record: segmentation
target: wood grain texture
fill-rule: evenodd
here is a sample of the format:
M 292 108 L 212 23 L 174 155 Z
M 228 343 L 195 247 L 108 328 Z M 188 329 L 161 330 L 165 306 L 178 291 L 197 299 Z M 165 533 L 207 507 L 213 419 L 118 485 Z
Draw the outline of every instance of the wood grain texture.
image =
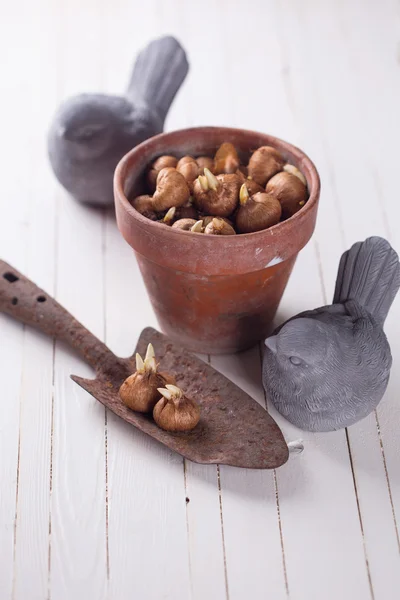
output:
M 21 560 L 18 538 L 24 540 L 23 550 L 26 562 L 26 573 L 32 575 L 32 589 L 39 591 L 45 594 L 47 589 L 47 570 L 46 559 L 47 535 L 41 531 L 41 515 L 38 510 L 27 524 L 24 508 L 30 504 L 29 494 L 37 492 L 43 503 L 43 513 L 48 520 L 46 474 L 48 470 L 47 433 L 47 400 L 51 390 L 51 380 L 47 380 L 48 366 L 46 347 L 40 339 L 35 350 L 37 358 L 42 357 L 41 365 L 44 370 L 35 376 L 36 386 L 31 399 L 43 402 L 39 411 L 41 420 L 40 431 L 44 444 L 39 443 L 39 461 L 36 482 L 29 476 L 29 486 L 25 487 L 26 461 L 21 462 L 21 457 L 26 458 L 25 446 L 36 442 L 35 426 L 39 426 L 38 418 L 26 429 L 26 419 L 30 407 L 26 405 L 24 390 L 26 384 L 33 383 L 31 365 L 27 366 L 27 360 L 32 359 L 32 338 L 22 325 L 16 324 L 4 316 L 0 316 L 0 370 L 3 381 L 0 408 L 0 597 L 9 598 L 17 594 Z M 16 15 L 12 14 L 7 28 L 1 27 L 0 51 L 5 60 L 4 73 L 0 86 L 2 101 L 1 128 L 4 133 L 4 141 L 0 153 L 2 163 L 8 176 L 3 178 L 2 192 L 0 200 L 0 255 L 6 259 L 12 258 L 20 268 L 28 268 L 28 247 L 32 239 L 30 234 L 35 227 L 30 221 L 31 210 L 29 177 L 34 177 L 32 161 L 35 145 L 35 131 L 30 122 L 33 113 L 25 110 L 25 95 L 30 93 L 33 83 L 33 72 L 27 72 L 22 80 L 21 74 L 25 69 L 25 53 L 23 47 L 15 48 L 11 26 L 17 24 Z M 19 115 L 19 128 L 30 133 L 24 141 L 15 132 L 15 115 Z M 28 44 L 32 37 L 27 23 L 21 23 L 20 33 Z M 21 163 L 27 165 L 25 177 L 18 162 L 8 158 L 20 154 Z M 40 51 L 32 54 L 32 64 L 39 59 Z M 18 525 L 18 510 L 22 523 L 22 532 Z M 39 379 L 43 380 L 42 387 L 38 387 Z M 50 354 L 50 375 L 52 367 L 52 358 Z
M 105 422 L 104 409 L 93 401 L 68 378 L 71 373 L 78 372 L 84 376 L 91 376 L 91 370 L 57 342 L 55 351 L 53 443 L 51 507 L 49 594 L 51 598 L 87 597 L 106 598 L 107 592 L 106 486 L 104 426 Z M 57 187 L 58 205 L 56 252 L 57 259 L 56 282 L 56 298 L 76 314 L 101 340 L 104 336 L 103 228 L 104 218 L 103 214 L 77 204 Z M 99 85 L 98 56 L 100 45 L 96 34 L 88 24 L 89 11 L 97 10 L 97 3 L 91 2 L 82 7 L 81 18 L 76 20 L 78 3 L 59 4 L 58 17 L 61 21 L 60 86 L 60 96 L 65 97 L 81 90 Z
M 129 356 L 143 327 L 156 325 L 133 254 L 118 234 L 113 216 L 77 206 L 57 185 L 48 167 L 44 133 L 58 101 L 80 91 L 122 92 L 127 82 L 133 57 L 150 38 L 167 33 L 178 36 L 190 55 L 191 71 L 168 116 L 167 129 L 207 124 L 246 127 L 274 134 L 302 147 L 318 165 L 323 186 L 316 235 L 298 259 L 279 312 L 280 320 L 331 299 L 340 253 L 355 241 L 373 234 L 385 235 L 399 251 L 398 182 L 400 4 L 396 0 L 306 1 L 255 0 L 246 7 L 237 0 L 127 2 L 40 0 L 33 5 L 26 1 L 1 7 L 0 42 L 2 61 L 0 124 L 3 142 L 0 149 L 3 176 L 0 200 L 0 255 L 51 293 L 117 353 Z M 58 344 L 54 356 L 52 342 L 0 315 L 0 376 L 4 377 L 0 406 L 0 598 L 5 600 L 124 599 L 132 596 L 146 600 L 244 600 L 251 590 L 252 598 L 348 600 L 397 600 L 400 587 L 400 406 L 398 402 L 400 342 L 397 335 L 400 305 L 396 300 L 385 327 L 392 346 L 394 365 L 388 391 L 377 412 L 344 433 L 311 434 L 298 431 L 270 409 L 289 440 L 303 438 L 306 451 L 275 472 L 255 472 L 188 464 L 109 414 L 68 378 L 71 372 L 90 376 L 90 370 Z M 259 384 L 259 357 L 257 348 L 241 356 L 214 358 L 213 364 L 262 403 L 264 399 Z
M 47 597 L 48 589 L 49 529 L 52 428 L 54 342 L 26 327 L 24 351 L 24 369 L 21 386 L 20 455 L 18 481 L 18 502 L 16 508 L 16 531 L 14 569 L 14 599 Z M 35 58 L 42 66 L 40 77 L 41 85 L 48 87 L 46 98 L 32 98 L 32 107 L 37 117 L 30 129 L 29 154 L 25 163 L 29 166 L 29 178 L 30 186 L 28 216 L 29 229 L 26 236 L 27 250 L 26 272 L 50 293 L 54 293 L 55 269 L 55 220 L 57 205 L 53 194 L 48 192 L 52 185 L 52 179 L 45 163 L 46 152 L 43 130 L 47 125 L 48 115 L 56 98 L 55 65 L 48 56 L 48 41 L 44 38 L 35 47 Z M 50 39 L 54 44 L 55 34 Z M 53 82 L 53 86 L 49 86 L 49 80 Z
M 228 597 L 226 562 L 226 555 L 220 474 L 218 466 L 196 464 L 185 460 L 185 497 L 187 516 L 187 530 L 189 549 L 191 592 L 193 600 L 201 600 L 205 598 L 219 598 L 223 600 Z M 207 523 L 207 527 L 203 527 L 203 523 Z

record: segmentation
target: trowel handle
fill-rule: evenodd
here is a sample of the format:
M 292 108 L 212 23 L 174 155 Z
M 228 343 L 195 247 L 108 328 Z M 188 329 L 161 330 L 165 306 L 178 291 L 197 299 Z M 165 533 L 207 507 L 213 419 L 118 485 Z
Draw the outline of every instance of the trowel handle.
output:
M 81 324 L 67 311 L 50 296 L 8 264 L 0 260 L 0 311 L 5 313 L 22 322 L 37 329 L 50 336 L 64 341 L 77 351 L 86 362 L 97 370 L 102 370 L 110 359 L 116 359 L 110 350 Z

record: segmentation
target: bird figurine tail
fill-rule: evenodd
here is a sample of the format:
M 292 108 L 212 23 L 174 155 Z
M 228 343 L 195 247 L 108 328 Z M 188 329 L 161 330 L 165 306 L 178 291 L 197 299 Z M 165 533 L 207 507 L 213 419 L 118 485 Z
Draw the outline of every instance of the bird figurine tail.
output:
M 165 36 L 152 42 L 138 55 L 126 95 L 135 105 L 145 103 L 155 110 L 161 121 L 163 123 L 175 96 L 187 75 L 189 67 L 185 51 L 176 39 L 171 36 Z
M 339 266 L 333 303 L 343 303 L 349 300 L 355 300 L 371 314 L 382 326 L 393 301 L 400 286 L 400 266 L 398 256 L 387 240 L 379 237 L 371 237 L 362 242 L 356 243 L 347 251 L 343 254 Z

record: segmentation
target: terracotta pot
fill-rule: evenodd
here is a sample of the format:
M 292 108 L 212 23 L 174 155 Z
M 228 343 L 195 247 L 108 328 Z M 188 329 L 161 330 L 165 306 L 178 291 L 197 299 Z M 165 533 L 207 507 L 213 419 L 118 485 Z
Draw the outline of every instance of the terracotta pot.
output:
M 256 132 L 227 128 L 202 127 L 161 134 L 146 141 L 133 149 L 121 160 L 115 172 L 114 189 L 118 227 L 125 239 L 134 250 L 154 309 L 161 327 L 166 334 L 192 351 L 211 354 L 232 353 L 248 348 L 269 335 L 272 322 L 298 253 L 310 239 L 315 226 L 320 188 L 319 176 L 311 160 L 299 149 L 279 139 Z M 149 220 L 138 213 L 128 201 L 143 191 L 143 176 L 149 163 L 162 154 L 183 155 L 213 155 L 220 144 L 227 141 L 232 142 L 245 160 L 250 152 L 263 145 L 270 145 L 279 149 L 288 161 L 298 167 L 306 177 L 310 194 L 309 200 L 299 212 L 289 219 L 264 231 L 233 236 L 208 236 L 174 229 Z

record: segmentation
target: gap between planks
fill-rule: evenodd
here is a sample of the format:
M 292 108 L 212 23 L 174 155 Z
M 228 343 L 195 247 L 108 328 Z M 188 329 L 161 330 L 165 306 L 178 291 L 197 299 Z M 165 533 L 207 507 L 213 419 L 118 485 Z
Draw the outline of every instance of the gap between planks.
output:
M 110 564 L 109 541 L 109 498 L 108 447 L 108 411 L 107 407 L 104 407 L 104 445 L 105 467 L 105 528 L 106 560 L 106 565 L 107 583 L 110 579 Z M 107 301 L 106 286 L 107 282 L 106 271 L 107 234 L 107 208 L 103 208 L 102 213 L 102 227 L 101 231 L 102 239 L 102 268 L 103 290 L 103 338 L 105 343 L 107 344 Z
M 226 600 L 229 600 L 229 588 L 227 567 L 226 548 L 225 540 L 224 523 L 223 514 L 222 491 L 220 473 L 220 466 L 218 463 L 216 466 L 217 480 L 218 495 L 219 507 L 221 530 L 222 546 L 223 553 L 224 573 L 225 588 L 226 596 Z M 207 361 L 210 366 L 211 364 L 211 355 L 207 354 Z
M 21 422 L 22 402 L 23 384 L 24 374 L 25 354 L 26 326 L 23 324 L 22 353 L 23 353 L 19 395 L 19 410 L 18 443 L 17 455 L 16 478 L 15 508 L 14 526 L 13 527 L 13 568 L 12 589 L 11 596 L 13 600 L 15 597 L 16 575 L 16 558 L 17 536 L 17 526 L 19 499 L 20 468 L 21 431 Z
M 371 596 L 372 600 L 375 598 L 371 575 L 370 570 L 368 557 L 365 538 L 364 529 L 360 506 L 358 494 L 353 460 L 352 458 L 350 442 L 348 428 L 345 428 L 345 432 L 347 445 L 348 448 L 350 465 L 353 481 L 355 492 L 357 507 L 359 518 L 361 531 L 362 535 L 363 545 L 364 552 L 367 570 L 368 580 Z
M 187 459 L 183 458 L 183 466 L 184 482 L 185 504 L 185 509 L 186 527 L 188 546 L 188 558 L 189 572 L 190 586 L 191 596 L 193 599 L 193 583 L 192 568 L 192 564 L 190 546 L 190 528 L 189 524 L 188 503 L 190 502 L 190 498 L 188 496 L 187 473 L 187 467 L 186 460 Z
M 55 338 L 53 340 L 52 365 L 52 387 L 51 410 L 50 450 L 49 481 L 49 510 L 48 533 L 48 567 L 47 590 L 47 600 L 51 600 L 51 577 L 52 555 L 52 504 L 53 482 L 53 462 L 54 440 L 54 418 L 55 396 L 55 374 L 56 356 L 57 342 Z M 58 280 L 57 271 L 58 267 L 59 247 L 58 241 L 59 235 L 59 195 L 55 194 L 55 201 L 56 205 L 54 215 L 54 251 L 53 290 L 54 298 L 57 299 L 58 291 Z
M 47 590 L 47 598 L 50 600 L 51 596 L 51 546 L 52 524 L 51 516 L 52 516 L 51 506 L 53 486 L 53 455 L 54 433 L 54 414 L 55 392 L 55 365 L 56 339 L 53 340 L 52 367 L 52 387 L 51 410 L 51 420 L 50 443 L 50 454 L 49 477 L 49 508 L 48 531 L 48 567 Z
M 276 469 L 273 469 L 273 477 L 276 505 L 279 532 L 282 557 L 282 564 L 284 579 L 286 595 L 289 600 L 290 594 L 288 577 L 286 559 L 284 544 L 283 528 L 281 516 L 279 497 L 278 481 L 277 477 L 277 473 Z M 259 342 L 258 346 L 259 348 L 259 357 L 261 368 L 261 376 L 262 378 L 263 364 L 263 351 L 262 342 Z M 263 390 L 265 409 L 268 413 L 268 402 L 267 395 L 265 389 Z M 290 454 L 289 459 L 290 461 Z

